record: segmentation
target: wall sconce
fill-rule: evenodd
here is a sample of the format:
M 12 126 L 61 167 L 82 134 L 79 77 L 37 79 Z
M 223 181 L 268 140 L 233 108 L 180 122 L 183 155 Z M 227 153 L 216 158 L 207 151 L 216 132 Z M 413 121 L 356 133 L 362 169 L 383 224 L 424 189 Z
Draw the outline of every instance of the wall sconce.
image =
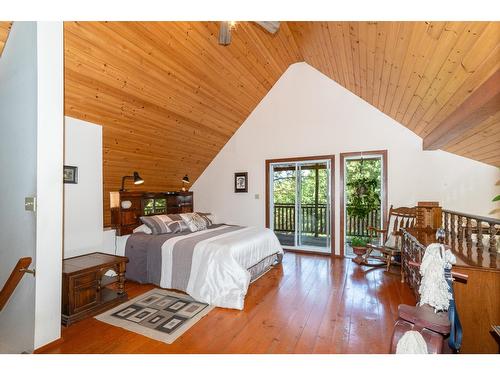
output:
M 133 175 L 131 176 L 123 176 L 122 179 L 122 183 L 120 191 L 125 191 L 124 186 L 125 180 L 128 179 L 133 179 L 134 183 L 134 184 L 138 185 L 144 183 L 144 180 L 139 176 L 138 172 L 133 172 Z

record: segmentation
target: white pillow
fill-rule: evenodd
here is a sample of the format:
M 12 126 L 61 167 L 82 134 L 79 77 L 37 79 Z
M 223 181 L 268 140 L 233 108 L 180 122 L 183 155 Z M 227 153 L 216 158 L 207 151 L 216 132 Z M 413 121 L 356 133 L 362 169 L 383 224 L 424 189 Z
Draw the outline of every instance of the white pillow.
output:
M 152 230 L 147 226 L 144 224 L 141 225 L 133 230 L 133 233 L 139 233 L 152 234 Z

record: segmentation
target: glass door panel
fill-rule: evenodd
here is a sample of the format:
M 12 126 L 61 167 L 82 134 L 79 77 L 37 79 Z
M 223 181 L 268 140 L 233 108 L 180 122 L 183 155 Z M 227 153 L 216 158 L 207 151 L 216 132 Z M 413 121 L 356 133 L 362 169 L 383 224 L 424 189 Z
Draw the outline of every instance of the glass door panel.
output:
M 331 214 L 330 199 L 331 164 L 329 160 L 319 160 L 317 161 L 302 161 L 270 164 L 270 194 L 272 198 L 270 202 L 270 224 L 282 245 L 287 248 L 325 252 L 331 252 Z
M 344 194 L 345 204 L 344 241 L 345 247 L 344 252 L 346 256 L 351 257 L 355 255 L 350 244 L 354 237 L 359 237 L 368 240 L 369 236 L 368 227 L 382 228 L 382 216 L 383 208 L 382 204 L 383 180 L 383 159 L 381 155 L 366 155 L 364 156 L 356 156 L 345 159 L 344 171 L 345 179 Z
M 316 247 L 328 249 L 330 247 L 329 242 L 330 233 L 329 216 L 329 162 L 314 162 L 312 163 L 300 163 L 298 166 L 300 178 L 299 189 L 299 203 L 300 207 L 299 211 L 298 246 L 305 247 Z
M 271 220 L 272 227 L 282 246 L 295 246 L 296 242 L 296 199 L 297 183 L 296 162 L 289 164 L 272 165 L 271 167 L 272 185 L 271 183 L 272 195 Z

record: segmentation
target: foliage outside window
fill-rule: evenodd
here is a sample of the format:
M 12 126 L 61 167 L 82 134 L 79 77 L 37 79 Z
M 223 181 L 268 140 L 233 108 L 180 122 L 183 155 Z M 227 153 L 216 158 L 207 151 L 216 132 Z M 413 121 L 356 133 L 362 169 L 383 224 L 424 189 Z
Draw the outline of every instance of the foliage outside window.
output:
M 274 204 L 295 204 L 296 182 L 296 172 L 294 168 L 293 170 L 275 171 L 273 177 Z M 314 169 L 302 169 L 301 173 L 301 204 L 304 205 L 310 204 L 314 205 L 316 197 L 316 178 Z M 319 183 L 318 190 L 318 204 L 327 204 L 328 190 L 328 174 L 326 169 L 318 169 L 318 179 Z
M 346 187 L 347 205 L 346 207 L 348 215 L 353 217 L 364 218 L 372 211 L 380 207 L 381 177 L 381 159 L 362 159 L 360 160 L 350 160 L 346 163 L 347 175 Z

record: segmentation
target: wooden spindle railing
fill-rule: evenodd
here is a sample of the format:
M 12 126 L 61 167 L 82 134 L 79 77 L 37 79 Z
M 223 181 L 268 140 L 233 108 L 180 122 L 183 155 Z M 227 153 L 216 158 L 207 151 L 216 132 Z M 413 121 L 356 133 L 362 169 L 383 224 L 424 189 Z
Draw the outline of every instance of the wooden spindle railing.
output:
M 303 204 L 301 207 L 301 232 L 317 236 L 321 234 L 326 236 L 327 230 L 327 226 L 328 220 L 327 216 L 328 212 L 326 204 Z M 295 204 L 279 203 L 274 203 L 274 224 L 273 229 L 277 232 L 294 232 L 296 224 L 295 211 Z
M 20 259 L 15 266 L 5 284 L 0 292 L 0 312 L 6 304 L 24 275 L 26 273 L 33 273 L 35 272 L 27 269 L 31 263 L 32 259 L 31 257 L 26 257 Z
M 316 236 L 321 235 L 326 235 L 328 230 L 327 226 L 328 222 L 328 212 L 326 204 L 303 204 L 301 207 L 301 232 Z M 380 206 L 373 210 L 363 217 L 353 217 L 347 214 L 346 223 L 346 236 L 369 236 L 368 228 L 371 227 L 381 228 Z M 294 232 L 296 223 L 295 212 L 295 204 L 291 203 L 274 203 L 274 224 L 273 228 L 275 232 Z
M 450 243 L 452 247 L 462 251 L 465 250 L 469 253 L 475 248 L 482 257 L 487 252 L 496 256 L 499 252 L 499 236 L 500 220 L 496 219 L 447 210 L 443 210 L 443 218 L 446 242 Z M 487 243 L 483 243 L 486 237 Z
M 370 227 L 381 228 L 380 206 L 371 211 L 363 217 L 354 217 L 350 215 L 347 215 L 346 220 L 346 236 L 359 236 L 368 237 L 370 233 L 368 229 Z M 346 208 L 349 209 L 349 204 Z

